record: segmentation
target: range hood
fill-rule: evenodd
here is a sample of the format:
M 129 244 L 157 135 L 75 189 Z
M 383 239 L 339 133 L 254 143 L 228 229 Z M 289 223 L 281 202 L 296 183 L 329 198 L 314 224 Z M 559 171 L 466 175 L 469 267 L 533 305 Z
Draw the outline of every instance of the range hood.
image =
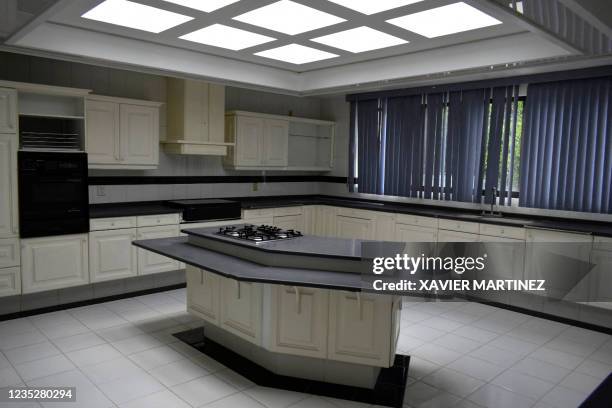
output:
M 225 142 L 224 124 L 225 120 L 225 86 L 208 83 L 203 81 L 169 78 L 167 82 L 167 105 L 168 125 L 167 138 L 162 143 L 165 152 L 172 154 L 226 156 L 229 148 L 235 144 Z

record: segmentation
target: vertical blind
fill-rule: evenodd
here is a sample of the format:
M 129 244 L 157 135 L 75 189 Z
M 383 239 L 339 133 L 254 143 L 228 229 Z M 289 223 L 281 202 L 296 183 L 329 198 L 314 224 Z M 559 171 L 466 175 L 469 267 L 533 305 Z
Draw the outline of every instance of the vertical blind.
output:
M 536 84 L 529 86 L 525 117 L 525 132 L 523 141 L 521 165 L 521 193 L 519 201 L 520 206 L 565 210 L 608 213 L 612 212 L 611 188 L 612 184 L 612 77 Z
M 380 153 L 381 129 L 382 125 L 380 99 L 374 99 L 372 100 L 362 101 L 358 102 L 357 108 L 357 133 L 356 142 L 357 172 L 359 191 L 363 193 L 382 194 L 381 180 L 382 180 L 381 166 L 382 162 Z

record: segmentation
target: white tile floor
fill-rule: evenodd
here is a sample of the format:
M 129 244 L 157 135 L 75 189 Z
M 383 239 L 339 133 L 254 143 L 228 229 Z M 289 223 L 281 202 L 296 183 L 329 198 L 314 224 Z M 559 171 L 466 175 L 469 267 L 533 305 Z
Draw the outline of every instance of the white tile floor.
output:
M 364 407 L 368 405 L 260 387 L 175 339 L 171 334 L 201 325 L 185 312 L 185 289 L 166 292 L 14 320 L 0 323 L 0 387 L 14 385 L 77 386 L 77 403 L 43 403 L 44 407 L 131 408 L 170 408 L 175 407 L 244 408 L 337 408 Z M 612 337 L 598 333 L 475 303 L 404 303 L 399 350 L 412 356 L 404 407 L 456 407 L 461 408 L 496 407 L 575 408 L 612 370 Z M 0 404 L 0 407 L 41 407 L 36 404 Z

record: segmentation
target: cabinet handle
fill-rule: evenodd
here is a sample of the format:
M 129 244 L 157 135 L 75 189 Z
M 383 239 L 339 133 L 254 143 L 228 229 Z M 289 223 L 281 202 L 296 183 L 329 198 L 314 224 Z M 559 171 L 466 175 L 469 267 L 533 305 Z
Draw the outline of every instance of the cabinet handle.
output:
M 363 312 L 361 298 L 361 294 L 358 292 L 357 291 L 356 297 L 358 305 L 359 313 L 359 320 L 362 321 L 363 319 Z
M 204 286 L 204 272 L 201 268 L 200 271 L 200 286 Z
M 298 315 L 301 314 L 301 298 L 299 290 L 300 289 L 296 286 L 294 286 L 296 297 L 296 311 Z
M 237 299 L 240 300 L 241 298 L 241 285 L 240 281 L 236 281 L 237 283 Z

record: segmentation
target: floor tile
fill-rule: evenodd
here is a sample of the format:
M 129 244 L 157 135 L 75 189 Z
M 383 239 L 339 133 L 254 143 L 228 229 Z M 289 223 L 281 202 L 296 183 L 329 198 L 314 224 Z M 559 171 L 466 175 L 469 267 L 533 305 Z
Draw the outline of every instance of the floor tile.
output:
M 29 331 L 18 333 L 0 332 L 0 350 L 4 351 L 13 348 L 21 347 L 25 346 L 39 343 L 47 341 L 47 339 L 41 332 L 35 329 Z
M 187 382 L 196 378 L 202 377 L 211 374 L 202 367 L 186 359 L 183 359 L 164 365 L 158 367 L 150 371 L 150 374 L 167 387 Z
M 545 347 L 543 347 L 536 350 L 529 355 L 530 357 L 547 362 L 553 364 L 558 365 L 570 370 L 574 369 L 584 361 L 584 358 L 576 355 L 552 349 Z
M 444 392 L 437 388 L 423 382 L 419 381 L 412 384 L 406 387 L 404 398 L 404 404 L 413 407 L 419 407 L 423 405 L 444 393 Z
M 130 355 L 129 358 L 145 370 L 149 370 L 184 358 L 180 353 L 167 346 L 162 346 L 160 347 L 154 348 Z
M 91 348 L 74 351 L 66 354 L 69 359 L 76 365 L 80 367 L 97 364 L 106 361 L 112 360 L 121 357 L 121 353 L 109 344 L 102 344 Z
M 518 354 L 522 355 L 526 355 L 532 352 L 538 348 L 538 345 L 533 343 L 516 338 L 511 336 L 503 335 L 492 340 L 488 345 L 509 351 Z
M 68 371 L 76 367 L 63 355 L 58 355 L 16 365 L 15 368 L 21 376 L 23 380 L 27 381 L 48 376 L 52 374 Z
M 96 384 L 106 383 L 123 377 L 146 372 L 130 360 L 125 357 L 120 357 L 120 358 L 93 365 L 86 366 L 81 368 L 84 373 L 90 380 Z
M 93 332 L 89 331 L 89 332 L 79 334 L 67 337 L 58 338 L 53 340 L 53 342 L 61 351 L 65 353 L 69 352 L 93 347 L 98 345 L 105 344 L 105 340 Z
M 81 323 L 75 320 L 76 321 L 64 324 L 44 326 L 40 328 L 41 332 L 50 339 L 56 339 L 75 335 L 90 332 L 90 329 Z
M 165 344 L 160 341 L 149 334 L 143 334 L 141 335 L 135 336 L 115 342 L 111 343 L 113 347 L 123 354 L 128 355 L 136 353 L 157 347 L 163 346 Z
M 570 389 L 589 394 L 601 384 L 602 380 L 596 377 L 574 371 L 564 378 L 559 385 Z
M 457 329 L 452 333 L 483 343 L 491 342 L 490 341 L 499 336 L 499 334 L 483 329 L 475 327 L 470 325 L 471 326 L 464 326 Z
M 533 399 L 538 400 L 555 386 L 555 384 L 527 375 L 527 374 L 512 370 L 509 370 L 504 372 L 494 379 L 490 383 Z
M 455 351 L 447 349 L 443 347 L 432 344 L 425 344 L 412 350 L 412 354 L 432 362 L 439 365 L 446 365 L 459 358 L 461 354 Z
M 412 337 L 404 333 L 404 331 L 400 331 L 400 334 L 398 340 L 398 349 L 404 352 L 409 352 L 414 349 L 426 343 L 424 342 L 426 341 Z
M 479 389 L 467 398 L 468 399 L 484 407 L 499 408 L 529 408 L 533 406 L 536 401 L 525 396 L 520 395 L 494 385 L 488 384 Z
M 556 384 L 561 381 L 564 377 L 570 373 L 571 371 L 560 366 L 552 364 L 533 358 L 528 357 L 513 365 L 512 369 Z
M 589 356 L 589 359 L 596 360 L 606 364 L 612 365 L 612 339 L 603 345 L 597 350 Z
M 150 394 L 164 390 L 166 388 L 147 373 L 137 373 L 97 385 L 104 393 L 109 398 L 116 404 L 120 404 L 146 396 Z
M 612 372 L 612 366 L 598 361 L 587 359 L 579 365 L 576 369 L 576 371 L 585 374 L 590 375 L 603 380 L 605 378 Z
M 71 313 L 86 326 L 92 330 L 99 330 L 128 323 L 127 321 L 105 307 L 102 306 Z
M 221 380 L 213 376 L 209 375 L 209 376 L 198 378 L 188 382 L 172 387 L 171 390 L 177 395 L 194 407 L 198 407 L 220 399 L 237 392 L 235 388 Z
M 443 331 L 448 332 L 455 330 L 464 325 L 463 323 L 458 322 L 454 320 L 447 319 L 439 316 L 435 316 L 425 320 L 419 323 L 426 326 Z
M 169 390 L 164 390 L 121 404 L 120 403 L 120 408 L 189 408 L 191 406 Z M 238 408 L 238 405 L 234 406 Z
M 504 368 L 476 358 L 468 356 L 464 356 L 453 362 L 446 367 L 463 373 L 469 376 L 485 381 L 490 381 L 504 370 Z
M 549 348 L 568 353 L 577 355 L 585 358 L 596 351 L 599 345 L 595 344 L 591 344 L 583 342 L 576 342 L 570 339 L 560 336 L 553 339 L 549 342 L 544 345 Z
M 296 403 L 306 398 L 307 394 L 300 393 L 279 389 L 256 386 L 243 392 L 245 393 L 265 406 L 269 408 L 284 408 Z
M 433 344 L 435 344 L 460 353 L 465 354 L 480 347 L 481 347 L 481 343 L 477 341 L 461 336 L 451 333 L 449 333 L 433 341 Z
M 338 405 L 335 405 L 330 401 L 320 397 L 316 396 L 310 396 L 290 406 L 290 408 L 338 408 Z
M 505 369 L 515 364 L 523 358 L 523 356 L 518 354 L 509 353 L 505 350 L 494 347 L 487 344 L 476 349 L 472 351 L 469 355 L 488 362 L 498 366 Z
M 13 319 L 0 322 L 0 333 L 7 333 L 18 334 L 35 330 L 36 328 L 30 320 L 26 318 L 21 318 L 17 319 Z
M 109 328 L 104 329 L 97 331 L 97 334 L 104 339 L 109 342 L 115 342 L 140 335 L 145 334 L 142 330 L 130 323 L 116 326 Z
M 554 388 L 542 398 L 542 402 L 548 403 L 558 408 L 574 408 L 579 407 L 581 403 L 585 400 L 588 395 L 584 393 L 574 390 L 560 386 Z
M 225 368 L 214 373 L 213 375 L 230 384 L 237 389 L 241 391 L 254 387 L 255 383 L 232 370 L 228 368 Z
M 443 368 L 423 378 L 422 381 L 434 387 L 448 392 L 461 397 L 465 397 L 472 393 L 481 386 L 486 384 L 482 381 L 464 374 L 457 371 L 446 368 Z
M 43 403 L 43 406 L 71 408 L 107 408 L 113 405 L 111 401 L 93 384 L 78 370 L 73 370 L 62 373 L 53 375 L 28 382 L 28 385 L 32 387 L 76 387 L 76 401 L 72 402 L 52 402 Z
M 22 347 L 6 350 L 4 353 L 9 361 L 14 365 L 36 360 L 61 354 L 61 351 L 50 342 L 44 342 Z
M 426 341 L 431 341 L 444 335 L 447 332 L 440 330 L 436 329 L 420 324 L 414 324 L 404 328 L 403 331 L 406 334 L 412 337 Z
M 432 373 L 440 368 L 440 366 L 429 361 L 419 358 L 415 356 L 411 356 L 409 366 L 408 373 L 409 377 L 416 379 L 420 379 Z
M 16 370 L 13 367 L 9 366 L 10 367 L 0 368 L 0 387 L 5 387 L 17 385 L 23 382 Z

